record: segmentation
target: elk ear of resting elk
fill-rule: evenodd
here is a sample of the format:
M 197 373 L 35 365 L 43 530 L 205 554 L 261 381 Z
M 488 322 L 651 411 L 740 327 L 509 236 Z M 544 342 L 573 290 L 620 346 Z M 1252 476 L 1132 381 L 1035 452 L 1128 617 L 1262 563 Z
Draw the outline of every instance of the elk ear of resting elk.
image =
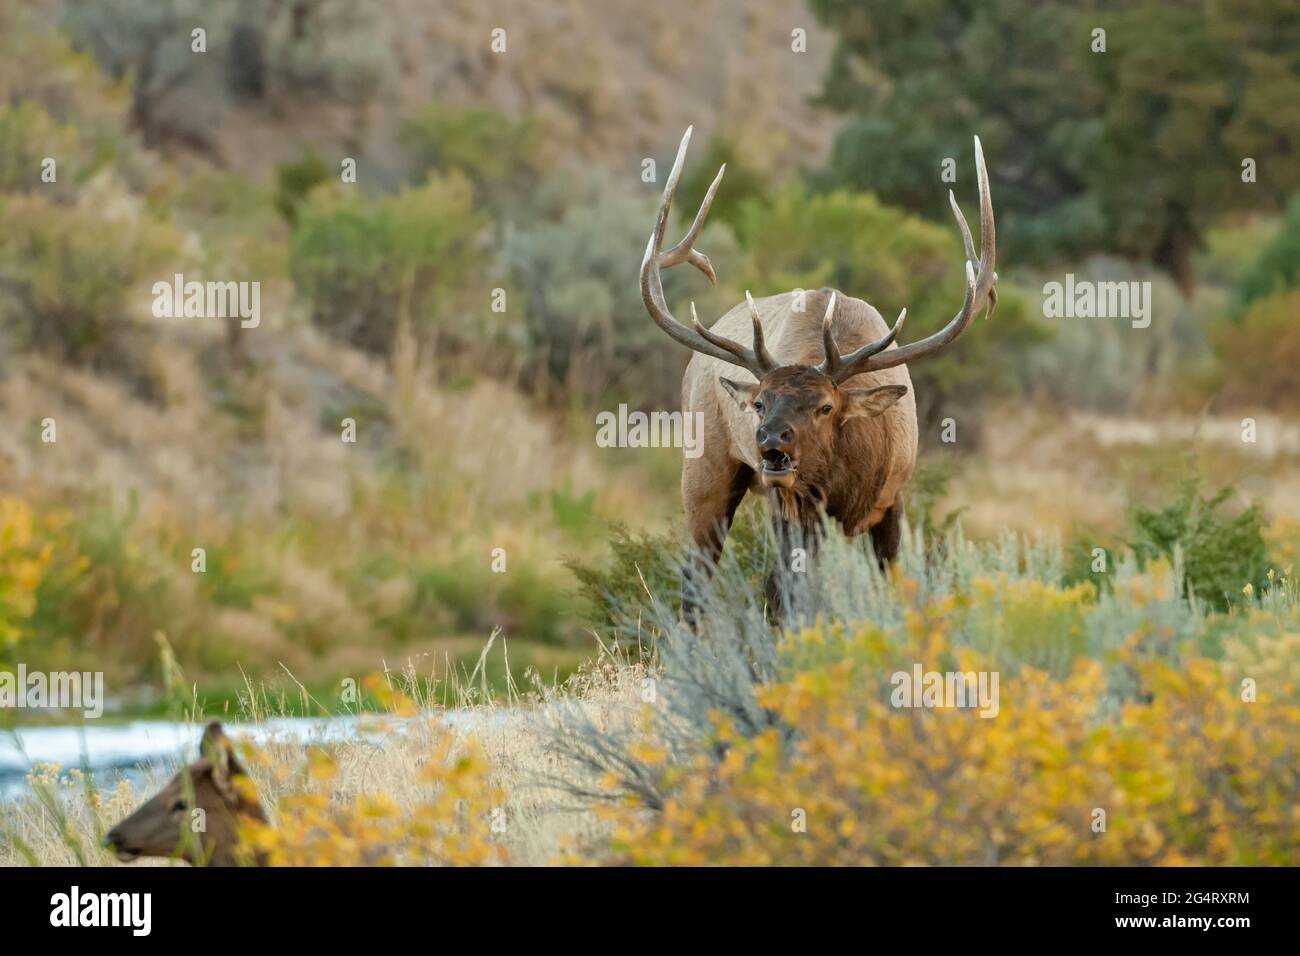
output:
M 675 319 L 664 298 L 661 270 L 687 262 L 716 283 L 713 266 L 695 244 L 726 169 L 720 168 L 683 240 L 664 251 L 664 235 L 692 132 L 688 127 L 679 147 L 640 270 L 641 295 L 652 320 L 671 338 L 695 352 L 682 380 L 683 412 L 703 414 L 702 453 L 683 460 L 682 495 L 692 553 L 683 582 L 683 611 L 693 618 L 701 588 L 711 576 L 737 508 L 747 492 L 766 497 L 780 545 L 816 531 L 823 515 L 838 521 L 848 536 L 869 533 L 877 557 L 883 562 L 897 556 L 903 510 L 902 490 L 914 472 L 917 454 L 916 405 L 906 364 L 936 353 L 959 337 L 986 304 L 990 315 L 996 305 L 995 226 L 986 167 L 978 136 L 974 141 L 980 212 L 980 249 L 977 255 L 970 230 L 951 190 L 948 197 L 964 244 L 966 289 L 961 308 L 945 327 L 924 339 L 901 346 L 896 342 L 907 314 L 904 308 L 891 328 L 867 302 L 830 288 L 785 293 L 756 300 L 749 295 L 708 329 L 700 322 L 692 302 L 690 326 Z M 781 603 L 776 571 L 768 586 L 769 601 Z M 781 546 L 781 559 L 788 561 L 790 548 Z
M 266 823 L 266 816 L 220 722 L 212 721 L 205 730 L 200 746 L 201 758 L 183 769 L 156 795 L 115 826 L 106 836 L 103 844 L 125 862 L 141 857 L 168 857 L 217 866 L 236 866 L 241 818 Z

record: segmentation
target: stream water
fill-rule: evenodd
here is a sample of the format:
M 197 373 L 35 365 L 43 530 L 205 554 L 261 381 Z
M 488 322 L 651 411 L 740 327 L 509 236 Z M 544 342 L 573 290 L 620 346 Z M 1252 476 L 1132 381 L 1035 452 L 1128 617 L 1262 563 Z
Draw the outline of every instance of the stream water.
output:
M 64 771 L 75 768 L 92 771 L 98 789 L 112 788 L 123 776 L 137 786 L 148 777 L 168 776 L 183 762 L 195 759 L 203 726 L 171 721 L 143 720 L 120 723 L 65 726 L 31 726 L 0 732 L 0 798 L 12 798 L 27 789 L 26 777 L 35 764 L 60 764 Z M 328 718 L 275 718 L 251 724 L 225 723 L 229 737 L 263 743 L 271 739 L 318 743 L 361 737 L 379 740 L 374 719 L 341 716 Z M 454 720 L 465 715 L 448 712 L 447 717 Z

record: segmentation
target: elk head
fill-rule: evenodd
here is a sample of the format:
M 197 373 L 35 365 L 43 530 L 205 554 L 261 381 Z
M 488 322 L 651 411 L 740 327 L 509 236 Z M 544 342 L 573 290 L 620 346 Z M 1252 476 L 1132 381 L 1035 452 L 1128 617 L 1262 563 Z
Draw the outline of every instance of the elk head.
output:
M 814 488 L 824 487 L 841 427 L 851 419 L 877 416 L 907 392 L 904 385 L 888 385 L 872 388 L 843 388 L 816 368 L 792 365 L 775 368 L 758 382 L 741 382 L 721 377 L 721 384 L 742 407 L 751 410 L 757 418 L 756 442 L 761 460 L 760 478 L 764 486 L 794 489 L 797 483 Z
M 266 823 L 262 809 L 251 789 L 251 784 L 219 722 L 214 720 L 206 727 L 201 744 L 201 759 L 182 769 L 160 792 L 115 826 L 105 837 L 104 846 L 115 852 L 119 860 L 130 861 L 142 856 L 180 857 L 192 863 L 234 865 L 240 816 Z
M 835 445 L 841 426 L 854 419 L 879 415 L 906 393 L 906 386 L 847 387 L 845 383 L 859 375 L 902 365 L 939 351 L 963 333 L 977 311 L 987 302 L 990 314 L 996 305 L 995 226 L 982 147 L 977 136 L 974 141 L 980 205 L 981 251 L 977 257 L 970 229 L 951 191 L 948 197 L 965 245 L 966 289 L 962 308 L 942 330 L 920 341 L 891 349 L 907 315 L 904 308 L 887 334 L 844 355 L 832 334 L 837 294 L 832 294 L 821 325 L 825 359 L 817 365 L 781 365 L 766 348 L 760 315 L 751 295 L 745 292 L 753 327 L 752 345 L 748 347 L 704 328 L 692 303 L 690 328 L 675 320 L 664 300 L 661 270 L 687 261 L 716 283 L 716 275 L 706 255 L 693 248 L 726 169 L 721 167 L 684 239 L 667 251 L 661 249 L 672 199 L 680 177 L 692 130 L 687 128 L 667 183 L 639 275 L 643 299 L 654 322 L 676 341 L 697 352 L 743 368 L 755 376 L 753 383 L 721 378 L 720 383 L 740 405 L 756 413 L 755 439 L 762 460 L 761 479 L 765 486 L 791 489 L 800 486 L 818 487 L 833 462 Z

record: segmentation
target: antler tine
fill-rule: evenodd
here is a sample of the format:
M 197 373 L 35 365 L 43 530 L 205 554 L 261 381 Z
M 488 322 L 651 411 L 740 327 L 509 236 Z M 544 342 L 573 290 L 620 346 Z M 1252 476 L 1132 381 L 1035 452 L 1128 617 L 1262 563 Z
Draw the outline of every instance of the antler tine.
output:
M 732 340 L 714 333 L 704 327 L 699 321 L 694 302 L 690 305 L 692 320 L 692 326 L 695 332 L 708 342 L 728 352 L 730 357 L 725 360 L 749 369 L 760 379 L 769 371 L 777 367 L 763 345 L 761 328 L 755 316 L 755 347 L 752 351 Z
M 873 343 L 848 356 L 841 356 L 834 365 L 832 377 L 839 382 L 858 374 L 898 366 L 938 351 L 957 338 L 969 324 L 976 310 L 987 301 L 990 314 L 996 304 L 996 247 L 995 224 L 986 166 L 980 140 L 977 135 L 974 140 L 981 223 L 981 249 L 977 260 L 973 240 L 967 223 L 951 191 L 950 202 L 962 237 L 965 255 L 966 289 L 962 308 L 942 330 L 920 341 L 879 354 L 895 337 L 905 315 L 905 309 L 882 348 L 875 348 L 880 343 Z
M 640 282 L 643 300 L 651 317 L 660 328 L 676 341 L 692 350 L 746 369 L 760 379 L 776 365 L 765 348 L 759 323 L 755 320 L 755 348 L 750 349 L 705 329 L 699 321 L 692 302 L 692 328 L 677 321 L 668 308 L 663 292 L 661 270 L 688 261 L 716 283 L 716 275 L 706 255 L 694 247 L 726 169 L 724 163 L 710 186 L 691 226 L 682 240 L 666 252 L 661 249 L 673 198 L 681 176 L 693 128 L 687 127 L 666 183 L 653 230 L 649 240 L 640 270 Z
M 726 163 L 720 166 L 718 173 L 708 189 L 695 218 L 685 237 L 670 250 L 659 254 L 659 265 L 664 268 L 670 267 L 684 261 L 689 262 L 706 275 L 712 284 L 716 284 L 717 277 L 708 257 L 703 253 L 694 249 L 693 245 L 701 230 L 726 170 Z M 675 176 L 680 172 L 676 163 L 672 174 Z M 670 181 L 670 188 L 675 190 L 676 184 L 675 179 Z M 679 153 L 679 163 L 683 154 Z
M 823 341 L 826 358 L 817 368 L 838 382 L 850 376 L 837 376 L 841 369 L 866 359 L 888 348 L 896 339 L 904 323 L 907 313 L 906 307 L 901 311 L 890 331 L 879 340 L 865 344 L 850 354 L 841 356 L 833 332 L 833 316 L 837 300 L 833 292 L 823 322 Z
M 997 302 L 995 260 L 996 241 L 995 234 L 995 224 L 986 165 L 981 142 L 978 135 L 974 135 L 974 141 L 980 204 L 981 230 L 981 254 L 979 272 L 979 277 L 982 288 L 977 289 L 977 302 L 988 301 L 988 310 L 986 318 L 994 311 Z
M 955 198 L 954 192 L 950 189 L 948 194 L 951 206 L 962 236 L 966 259 L 973 263 L 979 263 L 982 270 L 984 264 L 983 260 L 977 256 L 969 226 Z M 988 197 L 986 173 L 984 169 L 982 149 L 976 136 L 977 166 L 980 176 L 981 217 L 982 231 L 981 243 L 983 248 L 990 249 L 990 238 L 985 235 L 983 227 L 985 222 L 992 222 L 991 206 L 986 217 L 984 204 Z M 989 307 L 986 316 L 991 315 L 996 306 L 997 294 L 995 285 L 991 284 L 987 290 Z M 996 283 L 996 272 L 992 272 L 992 283 Z
M 833 320 L 837 299 L 837 293 L 832 291 L 824 316 L 822 330 L 825 359 L 818 368 L 825 374 L 832 374 L 840 366 L 840 355 L 838 346 L 833 333 Z
M 955 198 L 954 192 L 950 189 L 948 193 L 951 208 L 957 221 L 961 234 L 967 261 L 974 263 L 979 260 L 974 247 L 972 236 L 967 222 Z
M 766 349 L 764 333 L 762 328 L 761 319 L 749 289 L 745 291 L 745 297 L 750 312 L 753 328 L 753 352 L 758 361 L 768 372 L 780 365 Z

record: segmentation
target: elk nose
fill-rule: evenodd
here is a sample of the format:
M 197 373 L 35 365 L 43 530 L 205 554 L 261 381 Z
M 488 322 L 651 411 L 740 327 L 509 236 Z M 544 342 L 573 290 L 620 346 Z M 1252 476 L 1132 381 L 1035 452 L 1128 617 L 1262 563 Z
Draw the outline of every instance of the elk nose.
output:
M 780 449 L 788 446 L 793 442 L 794 434 L 791 428 L 778 426 L 770 428 L 761 425 L 757 434 L 758 444 L 761 450 Z

